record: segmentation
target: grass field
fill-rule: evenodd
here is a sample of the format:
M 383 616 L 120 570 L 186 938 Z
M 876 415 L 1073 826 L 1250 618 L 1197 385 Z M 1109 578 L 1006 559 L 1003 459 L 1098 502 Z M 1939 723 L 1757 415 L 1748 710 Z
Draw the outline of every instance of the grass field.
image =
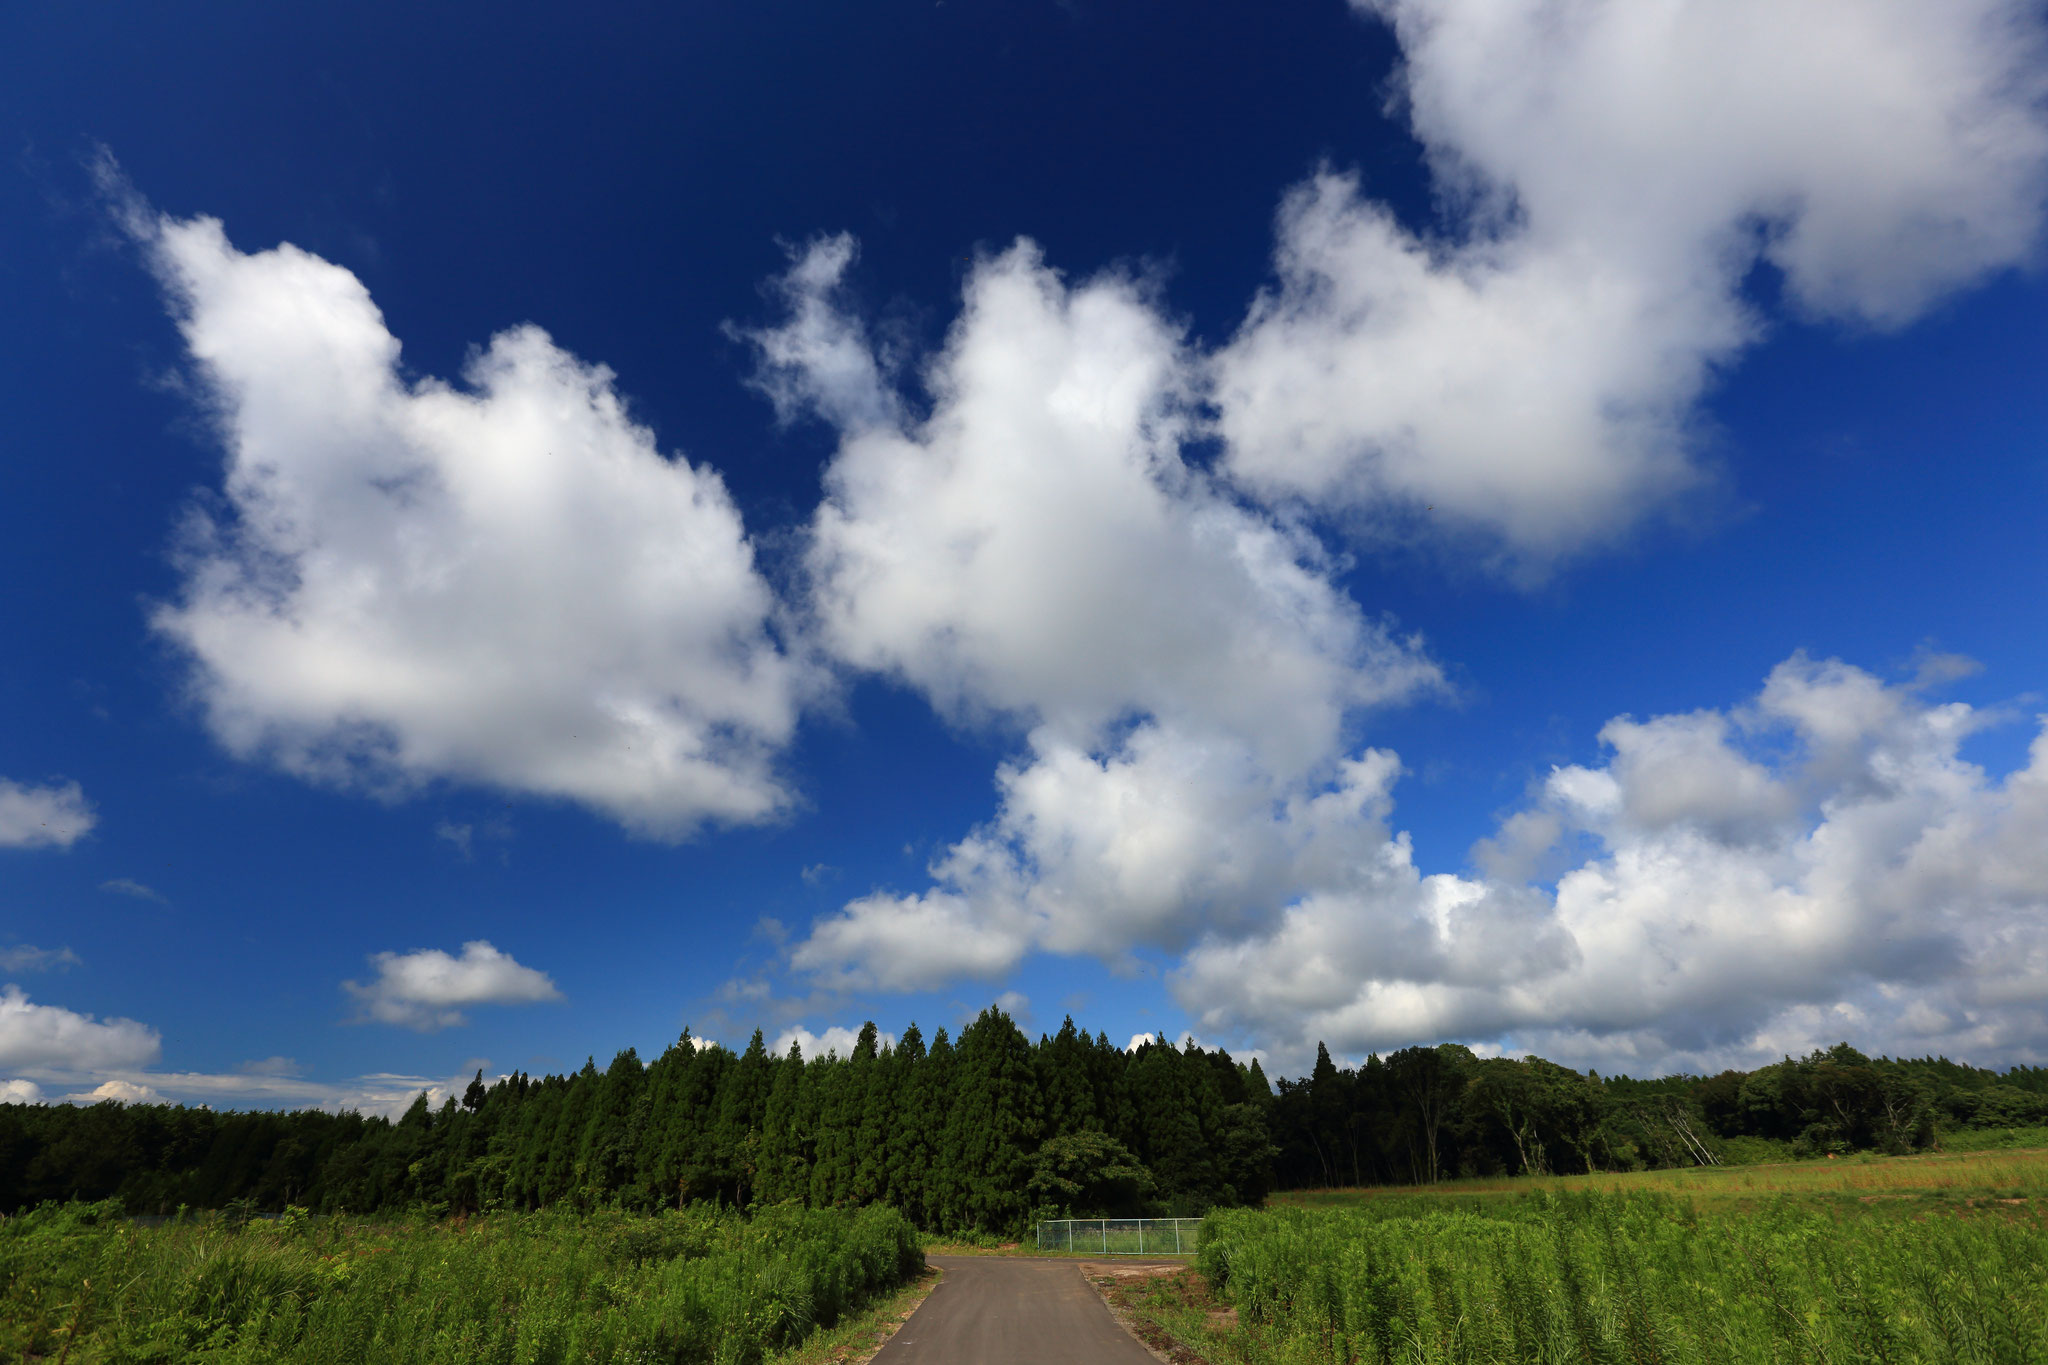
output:
M 462 1222 L 285 1219 L 237 1227 L 217 1216 L 153 1228 L 130 1224 L 113 1206 L 73 1204 L 0 1219 L 0 1361 L 161 1362 L 401 1363 L 711 1362 L 745 1365 L 795 1351 L 799 1360 L 834 1358 L 801 1352 L 816 1330 L 847 1325 L 851 1346 L 868 1330 L 856 1317 L 917 1277 L 924 1264 L 913 1228 L 892 1209 L 806 1211 L 785 1205 L 745 1218 L 729 1213 L 495 1215 Z
M 2048 1150 L 1991 1150 L 1610 1176 L 1451 1182 L 1432 1188 L 1316 1191 L 1280 1196 L 1267 1211 L 1229 1210 L 1210 1215 L 1197 1269 L 1113 1286 L 1122 1308 L 1214 1365 L 1312 1362 L 1693 1365 L 1872 1361 L 1940 1365 L 2035 1365 L 2048 1359 Z
M 1353 1207 L 1380 1199 L 1439 1199 L 1454 1202 L 1475 1197 L 1596 1191 L 1663 1193 L 1695 1203 L 1766 1200 L 1781 1197 L 1951 1202 L 2048 1199 L 2048 1145 L 2032 1149 L 1998 1148 L 1889 1157 L 1867 1154 L 1838 1159 L 1606 1174 L 1457 1180 L 1422 1189 L 1412 1186 L 1304 1191 L 1274 1195 L 1272 1205 L 1307 1208 Z

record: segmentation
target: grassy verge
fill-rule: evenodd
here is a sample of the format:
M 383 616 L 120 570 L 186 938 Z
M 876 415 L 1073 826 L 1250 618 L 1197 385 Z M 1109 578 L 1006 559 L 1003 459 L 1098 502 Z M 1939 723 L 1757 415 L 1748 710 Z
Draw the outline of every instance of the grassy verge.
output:
M 769 1358 L 765 1365 L 865 1365 L 935 1289 L 941 1278 L 941 1271 L 927 1266 L 910 1282 L 866 1308 L 843 1318 L 835 1327 L 818 1330 L 799 1345 Z

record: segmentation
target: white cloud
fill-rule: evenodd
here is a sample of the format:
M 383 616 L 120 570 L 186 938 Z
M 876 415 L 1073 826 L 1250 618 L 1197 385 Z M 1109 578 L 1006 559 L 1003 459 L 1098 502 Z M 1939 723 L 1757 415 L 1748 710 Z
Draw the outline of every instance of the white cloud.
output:
M 652 433 L 632 420 L 608 370 L 568 355 L 532 324 L 504 330 L 469 362 L 463 387 L 401 374 L 398 341 L 355 276 L 289 244 L 247 255 L 233 248 L 215 219 L 172 220 L 130 204 L 127 219 L 146 243 L 214 409 L 227 458 L 222 504 L 192 512 L 178 601 L 157 610 L 152 624 L 191 657 L 193 689 L 214 736 L 238 757 L 264 757 L 300 777 L 390 792 L 439 777 L 579 802 L 648 837 L 682 838 L 704 821 L 753 822 L 777 816 L 791 802 L 773 763 L 796 723 L 798 674 L 767 629 L 774 605 L 730 497 L 714 471 L 661 453 Z
M 802 257 L 783 284 L 793 320 L 758 335 L 769 388 L 786 405 L 805 399 L 841 429 L 808 554 L 817 636 L 843 662 L 903 678 L 958 721 L 997 716 L 1028 727 L 1027 754 L 1001 769 L 999 815 L 940 856 L 924 893 L 873 892 L 818 923 L 791 956 L 795 967 L 840 987 L 916 988 L 962 975 L 998 977 L 1035 947 L 1121 959 L 1137 943 L 1182 943 L 1203 924 L 1258 917 L 1284 862 L 1315 834 L 1299 824 L 1339 775 L 1344 728 L 1357 710 L 1442 685 L 1436 665 L 1333 586 L 1320 545 L 1300 531 L 1232 500 L 1180 454 L 1191 434 L 1190 363 L 1179 337 L 1133 281 L 1112 274 L 1070 287 L 1025 243 L 980 264 L 967 281 L 963 313 L 924 376 L 932 407 L 918 418 L 893 393 L 855 399 L 848 376 L 879 385 L 884 366 L 848 361 L 861 328 L 833 308 L 833 291 L 851 254 L 834 238 Z
M 522 965 L 484 939 L 465 942 L 459 958 L 434 948 L 405 953 L 381 952 L 369 958 L 379 974 L 368 985 L 347 981 L 343 987 L 361 1003 L 365 1018 L 430 1032 L 468 1022 L 462 1010 L 476 1005 L 536 1003 L 561 999 L 560 993 L 546 973 Z
M 783 387 L 812 394 L 822 413 L 839 421 L 843 444 L 829 467 L 808 558 L 818 630 L 826 646 L 851 665 L 902 676 L 956 718 L 1001 714 L 1038 725 L 1062 744 L 1092 744 L 1134 711 L 1179 723 L 1223 726 L 1247 738 L 1267 764 L 1294 770 L 1323 755 L 1346 708 L 1403 695 L 1435 680 L 1435 668 L 1328 583 L 1315 542 L 1226 498 L 1179 455 L 1189 429 L 1186 359 L 1178 336 L 1130 280 L 1108 275 L 1071 288 L 1022 242 L 976 268 L 966 285 L 963 312 L 925 378 L 935 404 L 922 420 L 898 422 L 893 398 L 854 403 L 837 393 L 843 361 L 807 355 L 787 327 L 755 334 L 770 372 Z M 817 269 L 817 257 L 839 258 L 828 241 L 800 260 L 785 286 L 801 300 L 799 319 L 829 304 L 837 275 Z
M 392 1073 L 372 1073 L 332 1083 L 270 1072 L 205 1073 L 121 1069 L 89 1072 L 43 1071 L 44 1087 L 27 1081 L 0 1084 L 0 1102 L 5 1102 L 8 1084 L 24 1085 L 40 1097 L 46 1086 L 68 1090 L 56 1102 L 90 1104 L 109 1098 L 128 1103 L 169 1102 L 225 1108 L 317 1108 L 335 1112 L 350 1110 L 397 1119 L 423 1091 L 436 1109 L 450 1096 L 460 1097 L 478 1065 L 474 1061 L 455 1075 L 441 1078 Z M 15 1100 L 22 1103 L 41 1102 L 39 1098 Z M 487 1084 L 497 1079 L 486 1071 Z
M 150 1086 L 126 1080 L 115 1079 L 102 1082 L 88 1091 L 62 1096 L 62 1102 L 87 1105 L 110 1101 L 125 1104 L 154 1104 L 164 1102 L 162 1095 Z
M 1181 950 L 1203 933 L 1254 932 L 1299 896 L 1357 873 L 1354 862 L 1387 843 L 1384 821 L 1399 763 L 1385 751 L 1368 750 L 1319 782 L 1277 780 L 1226 742 L 1144 726 L 1112 753 L 1100 757 L 1039 743 L 1031 760 L 1006 766 L 998 776 L 1001 799 L 996 819 L 950 848 L 930 870 L 938 885 L 911 895 L 872 894 L 821 920 L 792 956 L 793 965 L 841 988 L 916 989 L 961 976 L 999 978 L 1033 949 L 1091 955 L 1123 967 L 1136 946 Z
M 829 1026 L 818 1034 L 799 1026 L 786 1029 L 778 1035 L 769 1050 L 776 1055 L 785 1055 L 793 1041 L 797 1044 L 804 1058 L 814 1060 L 833 1052 L 842 1059 L 851 1057 L 861 1030 L 842 1026 Z M 877 1031 L 877 1046 L 893 1048 L 898 1040 L 895 1034 Z
M 1208 1028 L 1261 1039 L 1299 1057 L 1321 1039 L 1350 1052 L 1444 1039 L 1512 1040 L 1514 1047 L 1639 1071 L 1755 1060 L 1848 1037 L 1865 1048 L 2013 1061 L 2048 1059 L 2048 716 L 2025 767 L 1997 781 L 1957 752 L 1987 718 L 1963 704 L 1938 704 L 1846 665 L 1795 657 L 1775 669 L 1754 701 L 1729 711 L 1611 722 L 1600 734 L 1613 755 L 1603 766 L 1556 769 L 1523 819 L 1542 844 L 1591 840 L 1594 853 L 1546 888 L 1417 872 L 1399 838 L 1381 847 L 1381 872 L 1301 898 L 1266 935 L 1213 936 L 1189 954 L 1174 978 L 1178 998 Z
M 0 848 L 69 847 L 96 826 L 96 814 L 76 781 L 40 786 L 28 786 L 0 777 Z
M 962 976 L 1000 979 L 1031 952 L 1085 953 L 1125 966 L 1133 949 L 1204 947 L 1188 970 L 1268 945 L 1263 980 L 1238 961 L 1236 992 L 1343 994 L 1314 964 L 1372 947 L 1418 979 L 1462 991 L 1503 1020 L 1523 1017 L 1507 993 L 1517 971 L 1567 969 L 1578 941 L 1506 872 L 1555 854 L 1569 795 L 1524 813 L 1483 850 L 1496 882 L 1422 874 L 1383 823 L 1395 758 L 1354 744 L 1360 710 L 1439 683 L 1433 665 L 1332 586 L 1324 549 L 1296 524 L 1238 502 L 1233 489 L 1378 517 L 1396 535 L 1425 515 L 1527 570 L 1612 535 L 1703 477 L 1691 446 L 1692 408 L 1712 372 L 1758 334 L 1740 287 L 1758 258 L 1777 266 L 1800 308 L 1865 325 L 1899 326 L 1946 292 L 2024 258 L 2036 236 L 2048 138 L 2032 100 L 2036 19 L 2004 0 L 1954 6 L 1454 2 L 1431 8 L 1387 0 L 1405 55 L 1409 108 L 1461 238 L 1418 240 L 1342 175 L 1322 174 L 1290 196 L 1280 217 L 1279 282 L 1219 355 L 1194 353 L 1140 283 L 1114 274 L 1070 285 L 1026 241 L 975 266 L 946 346 L 922 370 L 927 408 L 904 399 L 860 324 L 835 301 L 854 248 L 845 236 L 814 243 L 779 285 L 789 321 L 753 335 L 780 416 L 815 411 L 841 435 L 807 554 L 816 637 L 843 663 L 904 679 L 959 722 L 996 716 L 1026 729 L 1025 750 L 999 770 L 997 813 L 935 859 L 924 890 L 873 890 L 816 923 L 789 962 L 833 989 L 916 989 Z M 1642 827 L 1683 827 L 1722 843 L 1767 840 L 1793 809 L 1762 763 L 1724 743 L 1725 717 L 1616 721 L 1612 770 L 1574 779 Z M 1229 487 L 1182 457 L 1207 398 L 1219 415 Z M 1390 985 L 1383 1013 L 1418 1022 L 1464 1017 L 1438 996 Z M 1519 966 L 1503 943 L 1531 934 Z
M 1459 236 L 1419 238 L 1362 196 L 1355 178 L 1325 172 L 1290 195 L 1279 217 L 1278 289 L 1261 297 L 1214 369 L 1231 473 L 1268 497 L 1298 496 L 1363 513 L 1388 535 L 1444 527 L 1494 538 L 1506 555 L 1531 566 L 1609 537 L 1699 480 L 1691 408 L 1714 371 L 1757 337 L 1762 322 L 1740 298 L 1744 278 L 1759 259 L 1781 271 L 1791 300 L 1809 313 L 1885 328 L 1905 324 L 1946 293 L 2029 257 L 2037 235 L 2047 159 L 2039 16 L 2021 1 L 1683 0 L 1651 6 L 1596 0 L 1354 0 L 1392 23 L 1403 49 L 1406 103 Z
M 43 1093 L 41 1087 L 34 1082 L 23 1079 L 12 1079 L 0 1083 L 0 1104 L 20 1104 L 27 1105 L 43 1103 Z
M 45 949 L 30 945 L 19 945 L 0 949 L 0 972 L 34 972 L 68 968 L 80 964 L 81 960 L 71 948 Z
M 160 1036 L 155 1030 L 123 1017 L 98 1020 L 92 1015 L 34 1003 L 17 985 L 0 986 L 0 1071 L 33 1071 L 41 1068 L 83 1070 L 139 1066 L 155 1060 L 160 1051 Z
M 157 890 L 130 878 L 116 878 L 101 882 L 98 889 L 106 892 L 154 902 L 160 904 L 168 905 L 168 900 Z

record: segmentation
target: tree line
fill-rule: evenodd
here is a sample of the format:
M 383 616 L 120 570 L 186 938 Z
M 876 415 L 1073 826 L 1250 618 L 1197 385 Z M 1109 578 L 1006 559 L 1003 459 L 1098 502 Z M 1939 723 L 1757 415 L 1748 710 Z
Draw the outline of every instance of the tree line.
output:
M 631 1049 L 570 1075 L 481 1077 L 434 1109 L 423 1093 L 397 1121 L 349 1112 L 223 1112 L 175 1105 L 0 1105 L 0 1211 L 54 1199 L 121 1199 L 131 1211 L 295 1204 L 326 1212 L 622 1207 L 893 1204 L 924 1229 L 1014 1231 L 1035 1216 L 1198 1212 L 1217 1205 L 1257 1204 L 1274 1188 L 1433 1181 L 1455 1175 L 1566 1172 L 1697 1164 L 1747 1155 L 1925 1148 L 1946 1129 L 2048 1122 L 2048 1069 L 2023 1067 L 1999 1074 L 1938 1059 L 1872 1060 L 1845 1046 L 1745 1073 L 1638 1080 L 1579 1073 L 1539 1058 L 1481 1058 L 1459 1045 L 1408 1048 L 1340 1070 L 1321 1046 L 1310 1076 L 1270 1085 L 1259 1063 L 1189 1043 L 1123 1049 L 1072 1024 L 1033 1043 L 994 1007 L 951 1037 L 941 1028 L 928 1043 L 914 1024 L 891 1046 L 866 1024 L 846 1057 L 771 1053 L 758 1030 L 741 1052 L 684 1036 L 649 1064 Z
M 1457 1175 L 1562 1174 L 1672 1167 L 1868 1151 L 1898 1154 L 1927 1149 L 1945 1132 L 1974 1128 L 2007 1128 L 2048 1123 L 2048 1068 L 2018 1066 L 2002 1074 L 1940 1058 L 1873 1059 L 1846 1044 L 1752 1070 L 1642 1079 L 1577 1072 L 1536 1056 L 1481 1058 L 1457 1044 L 1409 1048 L 1341 1070 L 1321 1045 L 1309 1077 L 1281 1081 L 1268 1118 L 1279 1188 L 1425 1183 Z

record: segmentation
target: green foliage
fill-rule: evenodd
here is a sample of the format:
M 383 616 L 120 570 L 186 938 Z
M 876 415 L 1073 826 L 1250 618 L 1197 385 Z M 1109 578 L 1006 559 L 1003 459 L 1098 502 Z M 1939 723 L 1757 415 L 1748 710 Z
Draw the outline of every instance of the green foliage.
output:
M 917 1275 L 924 1263 L 914 1229 L 895 1211 L 878 1207 L 852 1212 L 775 1207 L 750 1218 L 702 1209 L 647 1217 L 619 1213 L 494 1215 L 454 1224 L 292 1218 L 231 1228 L 219 1217 L 138 1228 L 111 1205 L 51 1204 L 0 1222 L 0 1360 L 59 1356 L 79 1362 L 513 1362 L 754 1362 Z
M 245 1214 L 302 1206 L 320 1214 L 684 1208 L 699 1201 L 737 1209 L 792 1200 L 817 1208 L 891 1203 L 922 1229 L 1019 1234 L 1036 1203 L 1066 1204 L 1056 1141 L 1093 1133 L 1131 1153 L 1149 1180 L 1136 1209 L 1108 1190 L 1076 1197 L 1155 1216 L 1261 1202 L 1272 1189 L 1427 1183 L 1455 1178 L 1629 1171 L 1963 1146 L 2048 1125 L 2048 1069 L 2021 1067 L 1999 1074 L 1940 1059 L 1871 1059 L 1845 1045 L 1747 1072 L 1637 1080 L 1578 1073 L 1536 1057 L 1480 1059 L 1459 1045 L 1410 1048 L 1345 1069 L 1320 1048 L 1311 1076 L 1271 1086 L 1258 1062 L 1240 1066 L 1226 1051 L 1150 1043 L 1129 1052 L 1066 1022 L 1034 1045 L 1001 1010 L 987 1010 L 954 1039 L 908 1027 L 892 1049 L 869 1023 L 847 1057 L 771 1056 L 758 1031 L 741 1054 L 684 1035 L 652 1061 L 627 1048 L 601 1071 L 591 1062 L 570 1076 L 475 1078 L 437 1108 L 423 1095 L 395 1122 L 355 1114 L 223 1112 L 166 1105 L 0 1106 L 0 1213 L 55 1201 L 116 1198 L 135 1214 L 240 1206 Z
M 1153 1190 L 1152 1176 L 1130 1151 L 1102 1132 L 1085 1129 L 1046 1140 L 1034 1155 L 1025 1193 L 1031 1206 L 1045 1217 L 1127 1217 L 1141 1214 Z
M 1469 1202 L 1452 1212 L 1441 1200 L 1384 1198 L 1362 1208 L 1215 1212 L 1203 1223 L 1199 1268 L 1240 1313 L 1233 1357 L 1249 1361 L 1474 1362 L 1798 1362 L 1828 1360 L 2019 1365 L 2048 1358 L 2048 1240 L 2032 1217 L 1858 1218 L 1788 1200 L 1741 1212 L 1707 1214 L 1667 1197 L 1597 1194 Z

